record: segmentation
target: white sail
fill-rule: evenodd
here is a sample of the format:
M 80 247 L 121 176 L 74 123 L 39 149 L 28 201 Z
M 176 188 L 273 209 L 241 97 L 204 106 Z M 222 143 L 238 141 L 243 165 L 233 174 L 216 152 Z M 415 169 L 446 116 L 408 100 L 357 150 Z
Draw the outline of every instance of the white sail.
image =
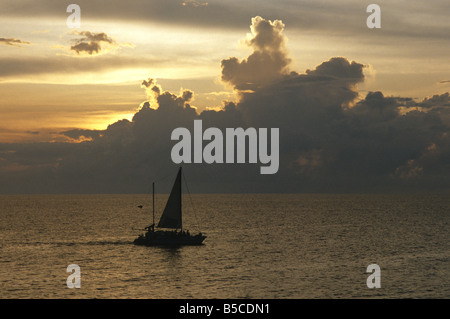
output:
M 164 210 L 157 227 L 164 228 L 182 229 L 182 199 L 181 194 L 182 196 L 181 189 L 181 168 L 180 168 L 177 175 L 176 179 L 169 197 Z

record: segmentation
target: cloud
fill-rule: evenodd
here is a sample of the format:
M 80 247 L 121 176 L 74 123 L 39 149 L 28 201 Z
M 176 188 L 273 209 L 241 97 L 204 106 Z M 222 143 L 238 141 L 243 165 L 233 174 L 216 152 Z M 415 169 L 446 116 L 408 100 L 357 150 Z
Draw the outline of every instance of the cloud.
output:
M 269 21 L 258 16 L 252 19 L 251 32 L 251 36 L 245 43 L 255 51 L 247 58 L 239 61 L 235 56 L 221 61 L 222 71 L 221 79 L 225 82 L 231 84 L 237 91 L 253 91 L 272 82 L 277 80 L 284 75 L 288 73 L 288 66 L 291 61 L 287 54 L 285 46 L 286 39 L 283 33 L 284 25 L 281 20 Z
M 181 3 L 182 6 L 186 6 L 199 7 L 203 7 L 208 6 L 208 3 L 206 2 L 200 2 L 192 0 L 186 0 Z
M 363 71 L 364 65 L 361 64 L 354 61 L 350 63 L 346 58 L 340 57 L 335 57 L 326 62 L 324 62 L 315 68 L 315 70 L 307 70 L 306 74 L 310 75 L 325 76 L 337 79 L 349 81 L 347 82 L 351 83 L 356 83 L 362 81 L 364 78 Z
M 450 106 L 450 96 L 448 92 L 445 93 L 440 95 L 436 94 L 431 97 L 424 98 L 422 102 L 418 103 L 419 106 L 426 107 L 431 108 L 429 107 L 440 106 Z
M 19 46 L 26 44 L 24 45 L 28 45 L 31 43 L 29 42 L 18 39 L 12 38 L 0 38 L 0 44 L 3 44 L 9 46 L 14 46 L 21 47 Z
M 76 129 L 75 129 L 64 131 L 63 131 L 58 134 L 60 134 L 68 137 L 74 141 L 79 142 L 85 141 L 92 140 L 95 138 L 99 138 L 101 135 L 101 131 L 99 130 Z
M 155 0 L 151 1 L 129 0 L 123 3 L 116 1 L 114 6 L 105 6 L 103 2 L 87 0 L 78 0 L 77 4 L 89 12 L 91 16 L 98 20 L 110 20 L 115 21 L 122 20 L 133 23 L 147 21 L 163 23 L 168 25 L 193 26 L 203 26 L 209 28 L 231 28 L 239 30 L 247 26 L 249 17 L 255 15 L 255 7 L 238 0 L 217 1 L 191 0 Z M 289 24 L 291 30 L 295 28 L 304 31 L 321 31 L 330 34 L 342 34 L 347 38 L 349 34 L 362 40 L 367 40 L 367 29 L 365 25 L 365 5 L 358 0 L 347 0 L 343 2 L 317 1 L 302 0 L 294 1 L 279 1 L 259 0 L 257 9 L 259 15 L 282 17 L 285 22 Z M 411 45 L 415 46 L 418 38 L 447 40 L 448 15 L 447 17 L 448 4 L 447 0 L 435 0 L 432 6 L 425 6 L 420 0 L 410 0 L 411 6 L 407 7 L 400 1 L 390 4 L 389 14 L 384 17 L 388 23 L 382 28 L 391 28 L 386 32 L 378 34 L 371 34 L 369 41 L 373 41 L 375 37 L 382 43 L 386 44 L 386 38 L 391 36 L 394 42 L 400 38 L 405 42 L 408 38 L 412 38 Z M 56 5 L 54 0 L 40 0 L 40 6 L 29 6 L 29 0 L 17 0 L 13 2 L 4 1 L 0 2 L 0 11 L 4 16 L 11 17 L 41 18 L 52 17 L 60 18 L 61 12 L 65 12 L 68 3 L 63 3 Z M 403 19 L 406 14 L 411 19 Z M 192 9 L 187 14 L 186 8 Z
M 112 38 L 108 37 L 106 33 L 95 33 L 88 31 L 81 31 L 73 33 L 82 37 L 75 40 L 75 44 L 70 47 L 70 49 L 80 55 L 86 54 L 89 55 L 99 54 L 117 47 L 119 46 Z
M 60 55 L 50 59 L 47 57 L 33 57 L 29 58 L 11 57 L 0 58 L 0 76 L 5 77 L 26 76 L 33 80 L 35 75 L 50 74 L 65 74 L 69 73 L 76 74 L 95 72 L 105 72 L 120 69 L 149 68 L 149 67 L 156 68 L 166 66 L 172 62 L 169 58 L 163 57 L 158 58 L 149 56 L 139 58 L 127 56 L 105 55 L 96 55 L 96 59 L 74 59 L 72 56 Z
M 156 80 L 154 79 L 149 78 L 148 80 L 143 80 L 141 84 L 141 87 L 145 88 L 147 93 L 147 96 L 151 99 L 157 98 L 160 94 L 161 94 L 162 90 L 161 86 L 156 84 Z
M 152 78 L 141 81 L 141 87 L 147 92 L 147 98 L 131 120 L 121 120 L 111 124 L 103 131 L 72 130 L 61 133 L 75 140 L 87 139 L 81 143 L 0 144 L 0 192 L 22 191 L 127 193 L 146 192 L 150 183 L 177 170 L 169 155 L 174 144 L 170 133 L 179 126 L 192 130 L 194 119 L 202 119 L 203 127 L 234 128 L 241 127 L 280 128 L 280 167 L 277 175 L 259 175 L 259 164 L 186 164 L 185 172 L 190 182 L 192 192 L 286 192 L 364 192 L 447 191 L 450 187 L 450 113 L 448 92 L 417 101 L 410 97 L 388 96 L 380 91 L 371 91 L 362 96 L 357 86 L 364 81 L 365 63 L 351 61 L 344 57 L 333 57 L 304 72 L 292 71 L 282 22 L 255 17 L 252 21 L 251 34 L 245 41 L 252 51 L 247 58 L 230 57 L 222 61 L 222 81 L 233 86 L 239 95 L 236 101 L 224 101 L 221 109 L 211 108 L 199 113 L 194 105 L 196 96 L 192 90 L 182 89 L 177 93 L 168 92 Z M 169 190 L 171 180 L 160 186 L 162 190 Z

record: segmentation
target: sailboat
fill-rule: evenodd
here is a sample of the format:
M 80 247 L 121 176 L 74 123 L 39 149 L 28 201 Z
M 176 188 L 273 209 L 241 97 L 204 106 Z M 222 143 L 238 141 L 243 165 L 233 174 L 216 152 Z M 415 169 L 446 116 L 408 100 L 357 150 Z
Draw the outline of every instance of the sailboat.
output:
M 201 245 L 206 237 L 201 232 L 195 235 L 191 235 L 188 230 L 183 230 L 182 223 L 182 189 L 181 185 L 182 177 L 182 168 L 180 167 L 165 208 L 158 223 L 155 230 L 155 205 L 154 182 L 153 185 L 153 224 L 145 228 L 146 232 L 145 234 L 141 234 L 134 240 L 134 244 L 138 245 L 153 246 L 169 246 L 192 245 Z

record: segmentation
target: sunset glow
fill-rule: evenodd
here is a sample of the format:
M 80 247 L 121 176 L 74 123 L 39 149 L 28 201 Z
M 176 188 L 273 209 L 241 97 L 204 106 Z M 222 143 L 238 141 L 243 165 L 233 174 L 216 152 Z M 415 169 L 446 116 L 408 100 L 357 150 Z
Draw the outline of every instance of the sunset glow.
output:
M 245 1 L 130 1 L 105 5 L 100 1 L 79 0 L 80 15 L 66 11 L 71 2 L 44 0 L 36 1 L 21 0 L 0 3 L 0 133 L 0 149 L 7 153 L 26 146 L 55 147 L 48 144 L 79 144 L 87 150 L 123 146 L 143 152 L 141 160 L 157 152 L 155 148 L 170 145 L 169 128 L 202 117 L 208 125 L 255 125 L 280 128 L 280 135 L 293 134 L 284 141 L 298 144 L 285 147 L 280 165 L 293 170 L 290 175 L 313 176 L 318 172 L 325 175 L 327 165 L 337 165 L 334 170 L 347 169 L 348 161 L 356 160 L 356 153 L 342 165 L 339 161 L 347 147 L 377 143 L 388 154 L 399 146 L 387 146 L 380 142 L 400 143 L 405 148 L 401 156 L 385 155 L 394 161 L 386 166 L 385 176 L 396 176 L 403 181 L 408 174 L 395 173 L 411 169 L 411 162 L 418 167 L 443 150 L 450 118 L 448 112 L 450 81 L 448 55 L 450 51 L 448 9 L 447 0 L 435 1 L 431 7 L 419 1 L 384 1 L 377 3 L 381 10 L 378 27 L 370 27 L 367 5 L 356 0 L 339 1 Z M 11 155 L 0 156 L 0 165 L 14 169 L 28 167 L 26 171 L 33 171 L 34 167 Z M 67 160 L 68 166 L 100 153 L 85 154 L 85 158 L 69 159 L 57 149 L 48 161 Z M 123 150 L 112 149 L 104 154 L 122 154 Z M 429 145 L 436 145 L 436 149 L 430 152 Z M 422 169 L 420 174 L 435 171 Z M 369 161 L 361 158 L 358 165 Z M 368 141 L 358 141 L 360 135 Z M 360 149 L 357 154 L 367 156 Z M 329 141 L 339 137 L 333 144 Z

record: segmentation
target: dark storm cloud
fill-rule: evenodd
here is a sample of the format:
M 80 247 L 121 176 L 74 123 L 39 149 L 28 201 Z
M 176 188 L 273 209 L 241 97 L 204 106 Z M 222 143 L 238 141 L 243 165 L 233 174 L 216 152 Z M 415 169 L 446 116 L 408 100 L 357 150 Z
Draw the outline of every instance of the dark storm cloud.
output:
M 424 107 L 428 107 L 441 106 L 439 107 L 446 106 L 450 106 L 450 96 L 448 92 L 445 93 L 440 95 L 434 95 L 430 98 L 426 98 L 420 103 L 417 105 Z
M 178 127 L 185 127 L 192 131 L 194 119 L 203 119 L 203 127 L 234 128 L 239 127 L 280 128 L 280 169 L 275 175 L 259 175 L 259 164 L 186 164 L 185 173 L 194 192 L 377 192 L 408 191 L 444 191 L 450 189 L 450 128 L 444 117 L 448 114 L 448 92 L 418 101 L 411 98 L 386 96 L 381 92 L 368 92 L 363 98 L 359 97 L 357 85 L 364 81 L 364 64 L 341 57 L 334 57 L 303 73 L 291 71 L 283 33 L 284 24 L 255 17 L 252 23 L 252 37 L 246 41 L 254 49 L 248 58 L 229 57 L 222 65 L 222 78 L 241 93 L 237 102 L 224 101 L 222 110 L 196 111 L 194 91 L 182 90 L 176 94 L 166 91 L 152 78 L 142 81 L 141 85 L 146 91 L 148 98 L 131 120 L 123 120 L 110 124 L 106 130 L 85 132 L 78 130 L 63 133 L 72 138 L 89 137 L 91 141 L 74 144 L 24 144 L 0 145 L 0 191 L 9 192 L 8 181 L 14 180 L 17 188 L 35 190 L 39 187 L 58 192 L 147 192 L 151 182 L 176 172 L 176 165 L 172 163 L 170 153 L 175 142 L 171 140 L 171 132 Z M 160 191 L 169 191 L 170 180 L 167 185 L 161 184 Z M 253 62 L 256 53 L 267 58 Z M 262 75 L 258 72 L 266 67 L 269 73 Z M 245 74 L 244 70 L 251 70 L 257 74 Z
M 19 39 L 11 38 L 0 38 L 0 44 L 3 44 L 9 46 L 15 46 L 19 47 L 24 44 L 30 44 L 30 42 L 24 41 Z
M 354 61 L 350 63 L 346 58 L 340 57 L 335 57 L 326 62 L 324 62 L 313 70 L 307 70 L 305 74 L 311 75 L 326 76 L 333 77 L 337 79 L 346 80 L 350 83 L 357 83 L 363 80 L 364 78 L 362 71 L 364 66 L 362 64 L 354 62 Z

